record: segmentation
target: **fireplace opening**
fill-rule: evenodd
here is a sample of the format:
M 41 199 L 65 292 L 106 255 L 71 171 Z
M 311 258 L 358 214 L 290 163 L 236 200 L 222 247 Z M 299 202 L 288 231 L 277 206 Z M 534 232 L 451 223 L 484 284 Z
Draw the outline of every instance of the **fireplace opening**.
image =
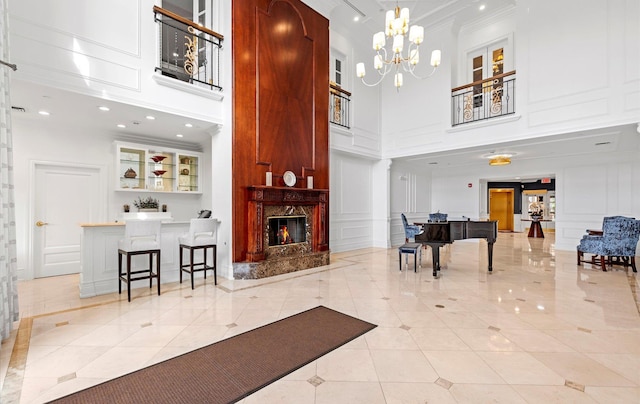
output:
M 269 246 L 273 246 L 291 244 L 306 242 L 306 216 L 274 216 L 268 218 L 269 238 Z

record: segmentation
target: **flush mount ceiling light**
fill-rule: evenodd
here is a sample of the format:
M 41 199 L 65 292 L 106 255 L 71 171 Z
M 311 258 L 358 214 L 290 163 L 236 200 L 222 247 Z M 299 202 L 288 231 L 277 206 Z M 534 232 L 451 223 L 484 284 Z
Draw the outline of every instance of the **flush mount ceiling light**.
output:
M 419 79 L 423 79 L 432 76 L 441 61 L 441 50 L 434 50 L 431 55 L 431 64 L 433 70 L 429 75 L 422 77 L 415 74 L 415 68 L 419 61 L 419 47 L 424 39 L 424 27 L 416 25 L 409 26 L 410 19 L 408 7 L 400 9 L 396 2 L 396 9 L 387 11 L 384 30 L 373 35 L 373 50 L 377 53 L 374 57 L 374 67 L 378 72 L 380 76 L 379 80 L 373 84 L 365 83 L 364 78 L 366 73 L 364 63 L 357 63 L 356 68 L 357 75 L 366 86 L 374 86 L 380 83 L 389 73 L 394 72 L 394 84 L 398 90 L 403 84 L 403 77 L 400 67 L 404 71 Z M 391 49 L 386 50 L 386 38 L 393 39 Z M 403 54 L 405 39 L 409 40 L 406 49 L 406 54 Z
M 511 164 L 511 159 L 512 155 L 510 154 L 501 154 L 503 155 L 498 155 L 490 156 L 489 165 L 494 166 L 508 165 Z

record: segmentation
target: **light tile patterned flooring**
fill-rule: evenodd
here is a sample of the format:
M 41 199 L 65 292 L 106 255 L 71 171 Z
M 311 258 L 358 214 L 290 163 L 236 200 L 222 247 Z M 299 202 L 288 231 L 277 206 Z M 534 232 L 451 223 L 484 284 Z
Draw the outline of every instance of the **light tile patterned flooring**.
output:
M 134 290 L 131 304 L 117 293 L 90 299 L 78 299 L 78 275 L 21 282 L 19 287 L 22 318 L 19 331 L 3 343 L 0 361 L 1 403 L 41 403 L 319 305 L 323 305 L 377 324 L 377 328 L 244 399 L 242 403 L 369 403 L 640 403 L 640 319 L 638 301 L 638 275 L 622 267 L 606 273 L 588 264 L 577 266 L 574 251 L 555 251 L 553 233 L 542 239 L 530 239 L 523 233 L 501 233 L 495 246 L 493 275 L 486 272 L 486 242 L 475 240 L 458 241 L 442 250 L 441 259 L 444 266 L 440 279 L 431 277 L 430 251 L 424 251 L 422 265 L 415 274 L 410 257 L 409 270 L 399 271 L 397 249 L 366 249 L 331 255 L 331 266 L 258 281 L 220 280 L 218 287 L 198 273 L 194 292 L 187 283 L 164 285 L 161 297 L 144 287 Z

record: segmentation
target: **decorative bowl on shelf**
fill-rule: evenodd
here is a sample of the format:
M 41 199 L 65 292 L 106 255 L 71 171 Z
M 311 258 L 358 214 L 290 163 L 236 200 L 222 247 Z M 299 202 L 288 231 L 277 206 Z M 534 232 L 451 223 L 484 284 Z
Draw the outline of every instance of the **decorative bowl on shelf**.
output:
M 166 158 L 166 156 L 158 155 L 150 157 L 152 160 L 157 163 L 160 162 Z
M 189 169 L 185 168 L 181 170 L 181 174 L 184 175 L 189 175 Z
M 136 178 L 137 174 L 132 168 L 130 168 L 125 171 L 124 176 L 126 178 Z
M 162 176 L 165 172 L 166 174 L 166 170 L 154 170 L 153 173 L 154 174 L 157 176 Z

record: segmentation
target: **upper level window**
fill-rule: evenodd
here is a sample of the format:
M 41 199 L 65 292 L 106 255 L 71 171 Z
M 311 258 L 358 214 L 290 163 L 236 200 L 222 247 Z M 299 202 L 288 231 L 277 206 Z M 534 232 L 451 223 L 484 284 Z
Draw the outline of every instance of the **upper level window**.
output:
M 335 60 L 334 58 L 334 65 L 335 71 L 334 78 L 335 82 L 338 86 L 342 86 L 342 62 L 341 60 L 336 58 Z
M 471 83 L 478 82 L 491 77 L 499 75 L 505 72 L 505 49 L 508 44 L 506 39 L 476 50 L 469 53 L 467 57 L 470 75 L 469 79 Z M 483 84 L 476 84 L 473 88 L 473 105 L 475 109 L 483 106 Z M 502 81 L 498 79 L 496 84 L 499 85 Z
M 466 78 L 466 84 L 452 89 L 452 126 L 458 125 L 463 123 L 474 122 L 515 113 L 515 75 L 512 46 L 513 41 L 511 34 L 503 39 L 497 40 L 489 45 L 478 48 L 466 54 L 466 63 L 462 64 L 463 69 L 462 73 Z

